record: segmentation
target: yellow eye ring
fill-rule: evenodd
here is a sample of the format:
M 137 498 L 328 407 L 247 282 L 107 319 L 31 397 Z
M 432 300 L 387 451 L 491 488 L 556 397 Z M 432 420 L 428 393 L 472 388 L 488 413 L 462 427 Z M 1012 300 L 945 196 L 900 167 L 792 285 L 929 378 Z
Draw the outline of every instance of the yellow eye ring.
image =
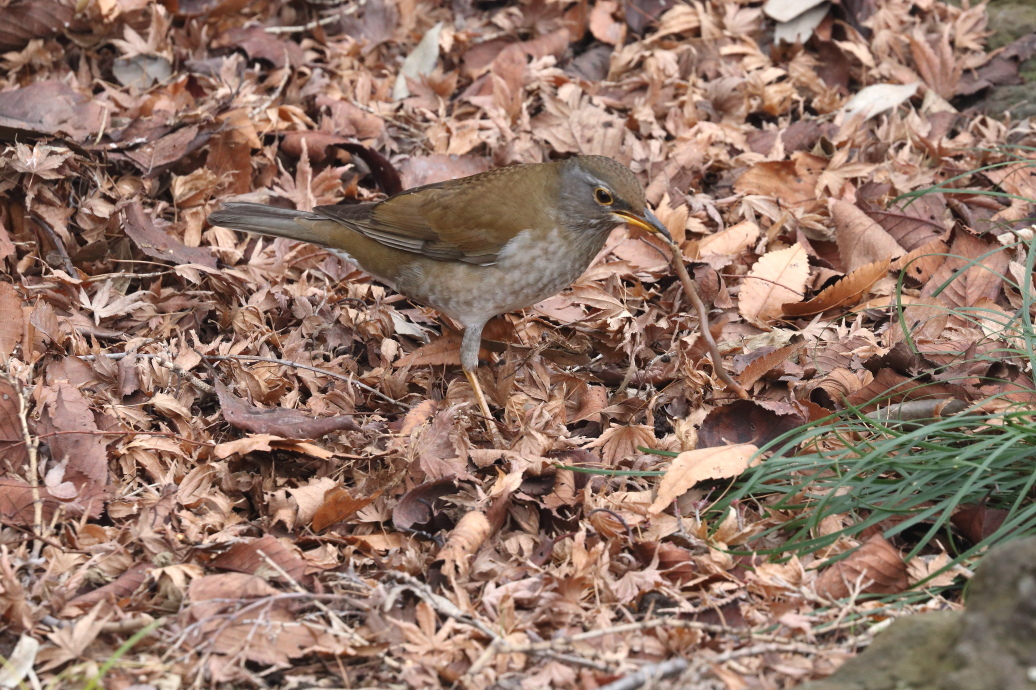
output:
M 611 193 L 606 189 L 602 187 L 597 187 L 594 192 L 595 199 L 599 204 L 607 206 L 614 204 L 614 199 Z

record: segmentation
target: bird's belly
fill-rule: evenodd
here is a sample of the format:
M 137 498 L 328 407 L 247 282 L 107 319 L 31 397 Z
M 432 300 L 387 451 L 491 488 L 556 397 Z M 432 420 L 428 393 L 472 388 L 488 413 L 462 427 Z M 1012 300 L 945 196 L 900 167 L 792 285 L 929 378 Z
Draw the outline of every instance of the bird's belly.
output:
M 519 236 L 499 254 L 497 264 L 482 266 L 453 262 L 424 263 L 420 268 L 420 279 L 415 280 L 408 276 L 399 286 L 404 293 L 441 311 L 465 325 L 483 323 L 494 316 L 530 306 L 559 292 L 577 279 L 595 256 L 599 247 L 576 247 L 560 238 L 557 233 L 551 233 L 546 237 L 541 236 L 537 242 Z

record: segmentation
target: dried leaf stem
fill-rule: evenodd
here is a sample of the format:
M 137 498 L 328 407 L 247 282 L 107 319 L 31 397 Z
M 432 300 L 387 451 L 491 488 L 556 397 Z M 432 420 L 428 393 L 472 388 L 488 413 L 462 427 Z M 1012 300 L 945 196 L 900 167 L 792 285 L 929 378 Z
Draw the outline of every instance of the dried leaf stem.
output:
M 741 399 L 750 399 L 748 393 L 732 378 L 723 365 L 722 356 L 710 331 L 709 325 L 708 312 L 697 291 L 694 281 L 688 274 L 680 247 L 673 242 L 668 242 L 673 254 L 672 262 L 686 294 L 697 312 L 699 319 L 701 336 L 704 340 L 708 348 L 715 373 L 725 385 Z
M 309 371 L 344 381 L 373 395 L 386 402 L 401 408 L 408 408 L 406 404 L 390 397 L 354 378 L 316 367 L 284 359 L 246 355 L 201 355 L 203 359 L 214 361 L 231 361 L 235 360 L 271 363 Z M 160 355 L 135 352 L 122 352 L 118 353 L 103 353 L 99 355 L 78 355 L 83 361 L 92 361 L 99 356 L 112 360 L 120 360 L 131 355 L 142 358 L 155 360 L 158 365 L 168 369 L 188 380 L 200 390 L 207 393 L 214 393 L 215 389 L 178 365 Z
M 641 669 L 602 687 L 601 690 L 635 690 L 654 681 L 678 675 L 689 667 L 689 663 L 685 658 L 678 657 L 658 663 L 647 664 Z
M 38 458 L 38 439 L 34 438 L 30 432 L 28 403 L 20 384 L 14 376 L 6 375 L 7 379 L 18 398 L 19 411 L 18 415 L 21 425 L 22 433 L 29 464 L 29 481 L 32 493 L 33 503 L 33 530 L 35 537 L 32 549 L 33 558 L 39 558 L 42 548 L 46 539 L 43 522 L 43 504 L 40 490 Z

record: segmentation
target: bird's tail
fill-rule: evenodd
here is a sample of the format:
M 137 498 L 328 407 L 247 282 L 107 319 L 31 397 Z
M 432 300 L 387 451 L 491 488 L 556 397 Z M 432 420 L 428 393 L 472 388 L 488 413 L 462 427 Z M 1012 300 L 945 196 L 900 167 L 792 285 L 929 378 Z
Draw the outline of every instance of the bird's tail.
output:
M 312 213 L 260 204 L 248 203 L 226 203 L 221 209 L 210 214 L 209 222 L 213 225 L 249 232 L 307 242 L 326 246 L 328 239 L 326 229 L 321 233 L 319 225 L 315 226 L 315 222 L 325 220 L 320 216 Z

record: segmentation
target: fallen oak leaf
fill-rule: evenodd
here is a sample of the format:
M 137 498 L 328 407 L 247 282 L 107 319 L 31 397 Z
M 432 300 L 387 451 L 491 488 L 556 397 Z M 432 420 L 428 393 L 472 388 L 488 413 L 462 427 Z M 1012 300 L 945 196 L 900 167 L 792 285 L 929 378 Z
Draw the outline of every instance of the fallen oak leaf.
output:
M 716 448 L 707 448 L 682 452 L 674 460 L 660 481 L 656 498 L 647 511 L 656 515 L 662 512 L 677 498 L 702 481 L 710 479 L 724 479 L 738 476 L 750 467 L 756 465 L 761 460 L 757 457 L 758 447 L 752 444 L 739 444 Z
M 839 255 L 845 270 L 851 272 L 870 263 L 890 257 L 894 259 L 906 253 L 896 240 L 880 225 L 854 204 L 844 200 L 834 200 L 830 202 L 831 219 L 835 227 L 835 235 Z
M 774 350 L 751 361 L 740 374 L 738 379 L 740 384 L 747 389 L 768 373 L 785 362 L 804 348 L 805 342 L 800 337 L 799 341 Z
M 477 511 L 470 511 L 462 517 L 450 534 L 444 547 L 439 553 L 438 560 L 443 561 L 443 573 L 449 577 L 456 575 L 466 575 L 470 566 L 469 559 L 492 533 L 492 526 L 490 520 L 483 514 Z
M 780 250 L 769 252 L 758 260 L 744 279 L 739 296 L 739 311 L 748 322 L 767 330 L 771 327 L 766 323 L 782 315 L 782 306 L 794 299 L 801 299 L 809 274 L 809 266 L 806 252 L 802 244 L 797 244 Z
M 892 594 L 905 591 L 909 585 L 906 564 L 901 554 L 880 535 L 874 535 L 846 558 L 830 566 L 817 578 L 814 588 L 817 594 L 833 599 L 845 598 L 857 592 L 871 594 Z
M 371 496 L 356 498 L 349 491 L 341 487 L 335 487 L 326 493 L 323 502 L 314 515 L 311 524 L 312 529 L 318 533 L 333 525 L 344 521 L 354 516 L 359 511 L 369 505 L 382 494 L 382 490 L 375 491 Z
M 819 314 L 844 306 L 854 304 L 882 277 L 886 274 L 891 263 L 891 256 L 865 265 L 853 271 L 835 283 L 825 288 L 813 298 L 805 302 L 795 302 L 784 304 L 782 308 L 785 316 L 797 317 Z
M 334 431 L 345 430 L 357 431 L 361 429 L 350 415 L 339 415 L 321 418 L 311 417 L 297 410 L 282 408 L 261 409 L 234 395 L 220 382 L 216 382 L 214 386 L 218 395 L 224 420 L 233 427 L 247 431 L 295 439 L 315 439 Z
M 217 459 L 224 459 L 233 455 L 245 455 L 251 452 L 260 451 L 285 450 L 303 453 L 321 459 L 327 459 L 334 456 L 332 452 L 310 443 L 288 439 L 270 434 L 256 434 L 233 441 L 217 444 L 213 449 L 213 456 Z

